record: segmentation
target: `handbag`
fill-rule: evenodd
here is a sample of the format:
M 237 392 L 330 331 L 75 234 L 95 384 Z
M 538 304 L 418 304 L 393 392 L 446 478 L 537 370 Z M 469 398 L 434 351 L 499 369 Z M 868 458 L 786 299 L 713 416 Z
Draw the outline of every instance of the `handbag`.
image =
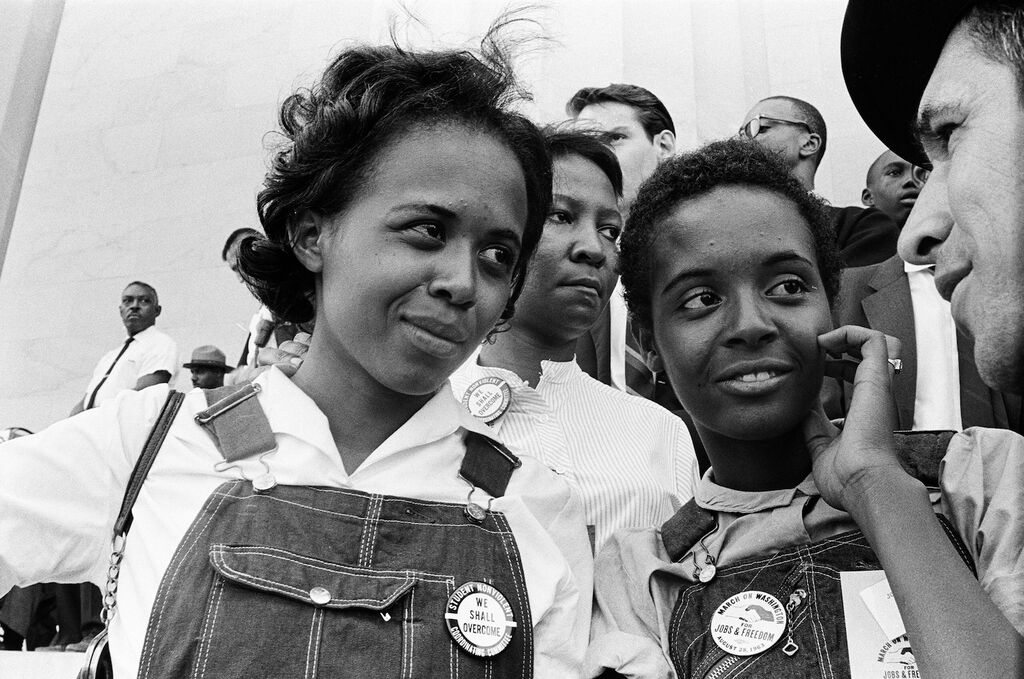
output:
M 123 558 L 126 537 L 132 522 L 132 510 L 146 477 L 184 399 L 184 394 L 171 390 L 145 443 L 141 454 L 131 474 L 113 531 L 112 548 L 103 600 L 103 608 L 99 617 L 105 628 L 93 638 L 86 651 L 84 664 L 77 674 L 77 679 L 114 679 L 108 641 L 108 629 L 116 608 L 116 596 L 120 565 Z

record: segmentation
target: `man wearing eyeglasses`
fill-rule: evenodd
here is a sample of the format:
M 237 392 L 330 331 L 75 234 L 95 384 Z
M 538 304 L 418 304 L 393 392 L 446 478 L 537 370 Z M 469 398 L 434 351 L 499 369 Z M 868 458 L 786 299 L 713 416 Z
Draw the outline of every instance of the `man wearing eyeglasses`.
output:
M 779 155 L 793 174 L 809 192 L 814 190 L 815 175 L 823 157 L 827 142 L 827 130 L 825 122 L 819 111 L 806 101 L 786 96 L 772 96 L 758 102 L 747 114 L 738 132 L 739 137 L 751 139 Z M 898 235 L 898 228 L 891 218 L 875 208 L 866 209 L 854 206 L 839 208 L 830 206 L 828 210 L 844 265 L 848 267 L 863 266 L 880 262 L 895 254 Z

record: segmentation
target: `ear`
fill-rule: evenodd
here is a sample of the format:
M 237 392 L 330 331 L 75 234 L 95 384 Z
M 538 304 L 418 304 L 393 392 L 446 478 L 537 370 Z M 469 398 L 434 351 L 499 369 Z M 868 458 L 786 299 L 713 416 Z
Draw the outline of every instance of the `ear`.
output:
M 862 190 L 861 196 L 862 204 L 870 207 L 875 205 L 875 201 L 871 192 L 867 187 Z
M 653 142 L 658 151 L 659 162 L 675 156 L 676 142 L 674 133 L 666 129 L 654 136 Z
M 156 305 L 155 310 L 155 317 L 161 316 L 160 315 L 162 311 L 162 307 L 160 305 Z
M 640 324 L 631 324 L 634 336 L 643 354 L 644 361 L 648 368 L 653 372 L 664 372 L 664 364 L 657 351 L 652 331 L 640 327 Z
M 323 246 L 321 237 L 324 233 L 325 218 L 321 215 L 310 210 L 305 210 L 289 224 L 289 238 L 293 244 L 292 249 L 296 257 L 305 268 L 317 274 L 323 270 Z
M 821 144 L 821 136 L 813 132 L 808 134 L 806 139 L 801 146 L 799 152 L 801 158 L 810 158 L 817 154 Z

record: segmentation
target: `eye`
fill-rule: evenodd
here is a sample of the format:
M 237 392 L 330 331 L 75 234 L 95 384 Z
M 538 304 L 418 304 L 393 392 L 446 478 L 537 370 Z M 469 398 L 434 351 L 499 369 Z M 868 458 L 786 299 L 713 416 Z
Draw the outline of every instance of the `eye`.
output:
M 516 253 L 510 248 L 503 246 L 491 246 L 481 251 L 480 256 L 487 262 L 500 268 L 501 271 L 511 271 L 515 264 L 517 257 Z
M 547 216 L 547 221 L 557 224 L 570 224 L 574 222 L 572 215 L 568 212 L 564 210 L 552 210 Z
M 606 239 L 612 242 L 616 242 L 621 234 L 621 229 L 618 225 L 603 225 L 598 227 L 598 232 Z
M 800 278 L 790 278 L 773 285 L 765 294 L 770 297 L 789 297 L 802 295 L 807 293 L 814 289 L 806 284 Z
M 717 306 L 722 302 L 722 298 L 709 288 L 695 289 L 683 299 L 681 306 L 684 308 L 694 310 L 701 310 Z
M 627 138 L 626 135 L 618 132 L 611 132 L 613 133 L 608 133 L 607 137 L 611 142 L 615 142 L 624 140 Z
M 445 242 L 445 231 L 442 225 L 430 222 L 420 222 L 410 226 L 411 230 L 424 236 L 430 239 Z

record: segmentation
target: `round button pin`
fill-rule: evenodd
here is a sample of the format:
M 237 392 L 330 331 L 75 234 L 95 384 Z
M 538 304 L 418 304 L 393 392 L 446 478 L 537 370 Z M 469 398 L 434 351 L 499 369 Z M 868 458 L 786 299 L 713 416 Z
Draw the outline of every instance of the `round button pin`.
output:
M 444 614 L 445 622 L 452 637 L 460 648 L 473 655 L 481 657 L 495 656 L 506 648 L 511 640 L 514 628 L 517 626 L 512 609 L 507 599 L 499 590 L 485 583 L 471 581 L 460 586 L 448 599 Z
M 277 481 L 273 474 L 269 473 L 265 473 L 257 477 L 253 480 L 253 486 L 256 491 L 261 492 L 269 490 L 277 485 Z
M 330 602 L 331 598 L 331 595 L 329 591 L 322 587 L 318 586 L 312 588 L 309 592 L 309 596 L 312 602 L 319 605 L 324 605 Z
M 715 610 L 711 620 L 710 630 L 713 640 L 723 650 L 736 656 L 751 656 L 762 652 L 771 647 L 783 637 L 787 622 L 786 610 L 778 599 L 770 594 L 754 590 L 739 592 L 725 601 Z
M 462 398 L 462 403 L 473 416 L 489 424 L 501 417 L 507 410 L 511 402 L 511 389 L 507 382 L 500 377 L 490 376 L 475 381 L 467 389 Z
M 698 573 L 698 578 L 701 583 L 708 583 L 715 577 L 717 570 L 714 564 L 708 564 Z

